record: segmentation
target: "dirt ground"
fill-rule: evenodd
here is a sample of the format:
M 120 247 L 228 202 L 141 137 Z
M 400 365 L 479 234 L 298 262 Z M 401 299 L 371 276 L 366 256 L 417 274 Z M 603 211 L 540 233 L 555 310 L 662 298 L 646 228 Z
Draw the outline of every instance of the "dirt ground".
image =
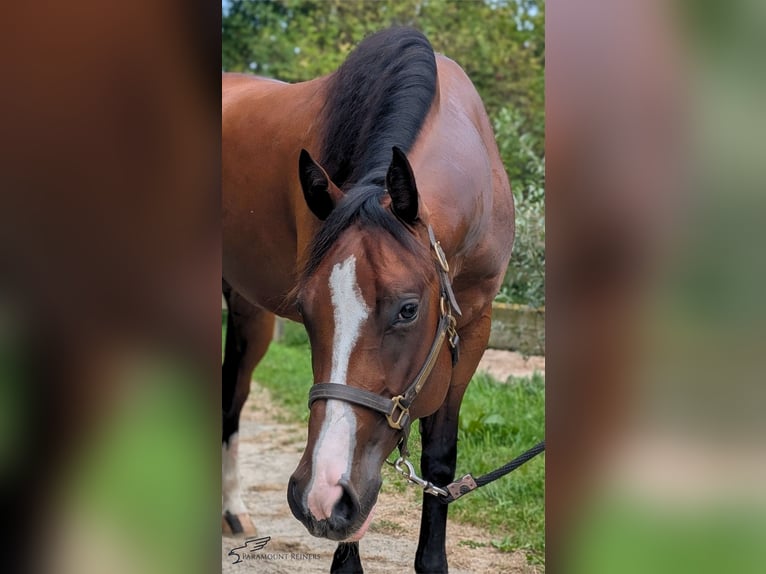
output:
M 545 358 L 541 356 L 524 356 L 519 353 L 507 351 L 491 349 L 487 349 L 484 354 L 476 371 L 485 371 L 501 382 L 506 382 L 509 376 L 522 377 L 531 377 L 536 371 L 543 375 L 545 374 Z
M 286 486 L 290 475 L 296 467 L 305 444 L 306 426 L 281 422 L 284 418 L 277 407 L 270 401 L 267 391 L 255 385 L 243 410 L 240 425 L 240 471 L 244 501 L 249 508 L 259 537 L 271 536 L 266 548 L 249 556 L 262 555 L 265 559 L 248 559 L 233 565 L 236 558 L 228 555 L 230 550 L 242 543 L 234 538 L 222 535 L 222 572 L 228 574 L 252 572 L 278 574 L 298 572 L 328 573 L 336 543 L 331 541 L 312 537 L 292 515 L 286 501 Z M 419 530 L 421 495 L 414 485 L 402 493 L 384 493 L 379 497 L 375 517 L 369 530 L 360 543 L 360 551 L 365 572 L 391 574 L 412 571 Z M 528 564 L 523 553 L 502 553 L 490 545 L 494 537 L 475 527 L 449 521 L 447 528 L 447 554 L 452 574 L 487 573 L 538 574 L 540 570 Z M 528 376 L 534 370 L 544 372 L 544 359 L 536 356 L 526 360 L 514 353 L 490 352 L 479 369 L 488 371 L 504 382 L 509 375 Z

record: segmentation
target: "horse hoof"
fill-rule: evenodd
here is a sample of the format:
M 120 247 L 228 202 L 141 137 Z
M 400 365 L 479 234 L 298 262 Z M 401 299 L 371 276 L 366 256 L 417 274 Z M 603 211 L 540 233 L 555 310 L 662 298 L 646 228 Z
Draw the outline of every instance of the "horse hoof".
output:
M 222 517 L 222 528 L 223 534 L 233 536 L 250 536 L 256 534 L 256 529 L 248 513 L 246 512 L 236 514 L 226 511 Z

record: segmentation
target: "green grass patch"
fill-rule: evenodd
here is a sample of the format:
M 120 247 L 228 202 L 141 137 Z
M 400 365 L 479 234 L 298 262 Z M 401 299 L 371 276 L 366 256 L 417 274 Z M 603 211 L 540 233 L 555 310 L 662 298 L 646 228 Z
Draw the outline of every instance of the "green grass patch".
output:
M 626 574 L 667 573 L 719 574 L 724 573 L 750 574 L 763 573 L 766 562 L 766 546 L 764 542 L 766 519 L 762 502 L 751 494 L 740 499 L 737 493 L 730 493 L 722 500 L 709 499 L 698 501 L 693 505 L 657 498 L 631 495 L 624 492 L 600 492 L 600 499 L 593 501 L 582 512 L 574 535 L 569 542 L 568 552 L 565 556 L 569 571 L 575 574 L 607 574 L 618 572 Z
M 469 473 L 477 477 L 501 466 L 535 444 L 544 437 L 544 378 L 538 374 L 530 378 L 513 379 L 507 383 L 501 383 L 481 372 L 475 376 L 467 391 L 461 408 L 456 477 Z M 502 551 L 510 552 L 523 549 L 532 563 L 542 564 L 544 557 L 544 454 L 509 475 L 472 493 L 451 505 L 450 519 L 483 527 L 493 538 L 492 545 Z M 274 342 L 254 373 L 254 379 L 272 392 L 272 396 L 296 421 L 308 421 L 307 397 L 312 381 L 310 351 L 301 326 L 287 323 L 281 342 Z M 383 467 L 383 492 L 399 492 L 415 487 L 408 484 L 391 468 Z M 411 459 L 418 469 L 421 450 L 419 425 L 412 426 L 410 442 Z
M 458 449 L 457 478 L 468 472 L 477 477 L 493 470 L 525 451 L 544 437 L 544 379 L 538 374 L 528 379 L 514 379 L 507 383 L 499 383 L 486 374 L 480 373 L 475 376 L 467 391 L 461 408 Z M 492 545 L 504 551 L 525 550 L 535 563 L 542 563 L 544 555 L 544 453 L 507 476 L 474 492 L 453 504 L 450 513 L 453 518 L 484 527 L 492 534 L 499 536 Z
M 296 347 L 273 342 L 264 358 L 257 367 L 252 378 L 271 391 L 272 398 L 287 410 L 289 414 L 299 421 L 307 422 L 309 413 L 307 405 L 309 390 L 313 382 L 309 348 L 302 346 Z

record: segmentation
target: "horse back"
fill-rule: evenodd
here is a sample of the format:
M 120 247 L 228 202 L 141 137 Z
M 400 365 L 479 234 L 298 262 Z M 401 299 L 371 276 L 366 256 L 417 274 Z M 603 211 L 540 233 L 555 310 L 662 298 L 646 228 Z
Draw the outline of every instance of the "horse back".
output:
M 223 274 L 232 287 L 253 303 L 275 313 L 294 318 L 294 312 L 286 297 L 293 287 L 300 256 L 316 225 L 304 203 L 298 177 L 298 156 L 303 147 L 316 154 L 316 136 L 322 79 L 298 84 L 289 84 L 264 78 L 239 74 L 224 74 L 222 80 L 222 156 Z

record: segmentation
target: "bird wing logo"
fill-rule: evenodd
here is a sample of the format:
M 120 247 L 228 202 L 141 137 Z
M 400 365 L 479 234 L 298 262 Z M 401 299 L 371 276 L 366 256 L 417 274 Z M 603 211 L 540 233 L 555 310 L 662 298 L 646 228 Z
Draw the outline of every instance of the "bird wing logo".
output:
M 249 552 L 255 552 L 264 548 L 272 537 L 266 536 L 267 537 L 253 538 L 248 538 L 245 540 L 243 545 L 231 549 L 228 554 L 230 556 L 236 556 L 236 560 L 232 564 L 236 564 L 243 561 L 242 554 Z

